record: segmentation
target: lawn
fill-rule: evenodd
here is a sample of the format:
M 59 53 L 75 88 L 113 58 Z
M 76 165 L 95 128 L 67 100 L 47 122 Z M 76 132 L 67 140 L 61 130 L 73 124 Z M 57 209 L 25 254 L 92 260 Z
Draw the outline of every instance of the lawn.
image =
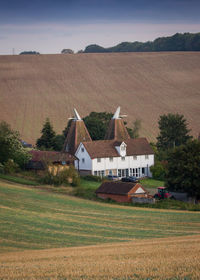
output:
M 139 208 L 101 203 L 64 195 L 52 193 L 48 190 L 42 190 L 36 187 L 31 187 L 8 183 L 0 180 L 0 251 L 4 252 L 16 250 L 33 249 L 58 248 L 73 246 L 78 246 L 116 242 L 123 242 L 138 239 L 144 239 L 191 235 L 200 234 L 200 213 L 196 212 L 185 212 Z
M 145 179 L 141 179 L 140 182 L 144 187 L 149 188 L 155 188 L 159 187 L 164 186 L 164 181 L 152 179 L 153 178 L 143 178 Z

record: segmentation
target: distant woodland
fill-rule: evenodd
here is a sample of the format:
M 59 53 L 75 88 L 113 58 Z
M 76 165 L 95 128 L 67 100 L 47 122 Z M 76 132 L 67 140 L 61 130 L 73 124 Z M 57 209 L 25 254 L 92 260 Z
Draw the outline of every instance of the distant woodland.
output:
M 119 52 L 150 52 L 173 51 L 200 51 L 200 33 L 194 33 L 196 34 L 188 33 L 180 34 L 182 33 L 176 33 L 175 35 L 167 37 L 162 37 L 158 38 L 153 41 L 149 41 L 144 43 L 136 41 L 134 42 L 123 42 L 113 47 L 105 48 L 95 44 L 90 45 L 85 48 L 84 52 L 87 53 L 96 53 Z

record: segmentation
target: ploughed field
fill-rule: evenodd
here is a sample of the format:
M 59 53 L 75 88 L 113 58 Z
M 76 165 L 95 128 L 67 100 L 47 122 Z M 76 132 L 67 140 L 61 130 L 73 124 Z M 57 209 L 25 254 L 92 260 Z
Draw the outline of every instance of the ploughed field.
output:
M 72 114 L 73 107 L 77 108 L 81 116 L 86 116 L 92 111 L 103 111 L 114 112 L 120 104 L 123 113 L 128 115 L 126 120 L 131 128 L 134 119 L 142 119 L 141 136 L 145 136 L 150 140 L 154 140 L 158 133 L 158 120 L 160 115 L 170 112 L 184 114 L 192 131 L 191 133 L 196 137 L 199 132 L 200 85 L 200 52 L 162 52 L 160 53 L 109 53 L 103 54 L 47 55 L 38 55 L 0 56 L 0 105 L 1 111 L 0 120 L 5 120 L 21 133 L 22 139 L 32 143 L 40 136 L 41 129 L 46 117 L 49 117 L 58 133 L 63 130 Z

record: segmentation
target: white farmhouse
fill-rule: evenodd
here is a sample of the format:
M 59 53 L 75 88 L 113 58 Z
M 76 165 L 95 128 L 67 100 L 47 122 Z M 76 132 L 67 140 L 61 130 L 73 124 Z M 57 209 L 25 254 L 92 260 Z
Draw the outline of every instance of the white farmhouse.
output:
M 80 143 L 75 155 L 79 160 L 75 160 L 75 166 L 81 174 L 90 174 L 103 177 L 109 175 L 116 175 L 120 177 L 132 176 L 141 177 L 147 176 L 151 176 L 150 168 L 154 163 L 154 153 L 146 138 L 138 138 L 136 139 L 128 139 L 123 141 L 109 140 L 104 140 L 85 142 Z
M 83 121 L 76 110 L 74 108 L 74 116 L 66 138 L 63 151 L 68 152 L 76 156 L 75 165 L 76 169 L 79 170 L 80 174 L 90 174 L 100 176 L 115 175 L 120 177 L 133 176 L 140 177 L 151 176 L 150 168 L 154 163 L 154 153 L 146 138 L 131 139 L 124 124 L 123 120 L 120 115 L 120 107 L 118 107 L 110 122 L 105 136 L 105 140 L 92 141 L 88 131 Z

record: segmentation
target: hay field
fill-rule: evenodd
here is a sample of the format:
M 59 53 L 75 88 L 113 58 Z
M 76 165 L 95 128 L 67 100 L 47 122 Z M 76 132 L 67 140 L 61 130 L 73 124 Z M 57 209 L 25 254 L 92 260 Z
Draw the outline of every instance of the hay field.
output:
M 127 120 L 130 127 L 136 118 L 142 120 L 141 136 L 145 136 L 150 140 L 154 140 L 158 133 L 157 122 L 160 115 L 169 112 L 184 114 L 187 119 L 193 135 L 197 136 L 199 132 L 200 84 L 200 52 L 175 52 L 165 53 L 124 53 L 102 54 L 48 55 L 0 56 L 0 120 L 5 120 L 21 133 L 23 139 L 32 143 L 39 137 L 41 129 L 46 117 L 50 118 L 56 131 L 60 133 L 66 125 L 68 120 L 72 113 L 72 108 L 76 107 L 82 117 L 93 111 L 110 111 L 114 112 L 117 106 L 121 105 L 122 114 L 128 114 Z
M 173 237 L 161 239 L 141 240 L 135 240 L 131 242 L 103 245 L 73 248 L 69 248 L 29 251 L 0 254 L 0 279 L 9 280 L 23 279 L 30 280 L 53 280 L 57 279 L 64 280 L 89 279 L 93 280 L 98 279 L 116 280 L 123 279 L 151 280 L 155 279 L 162 280 L 199 280 L 200 274 L 200 235 L 189 237 Z
M 43 249 L 93 245 L 105 243 L 111 243 L 126 242 L 138 239 L 146 239 L 172 237 L 179 236 L 200 235 L 200 212 L 175 211 L 139 208 L 100 203 L 50 192 L 33 187 L 20 186 L 14 183 L 6 183 L 0 180 L 0 252 L 17 251 L 28 249 Z

